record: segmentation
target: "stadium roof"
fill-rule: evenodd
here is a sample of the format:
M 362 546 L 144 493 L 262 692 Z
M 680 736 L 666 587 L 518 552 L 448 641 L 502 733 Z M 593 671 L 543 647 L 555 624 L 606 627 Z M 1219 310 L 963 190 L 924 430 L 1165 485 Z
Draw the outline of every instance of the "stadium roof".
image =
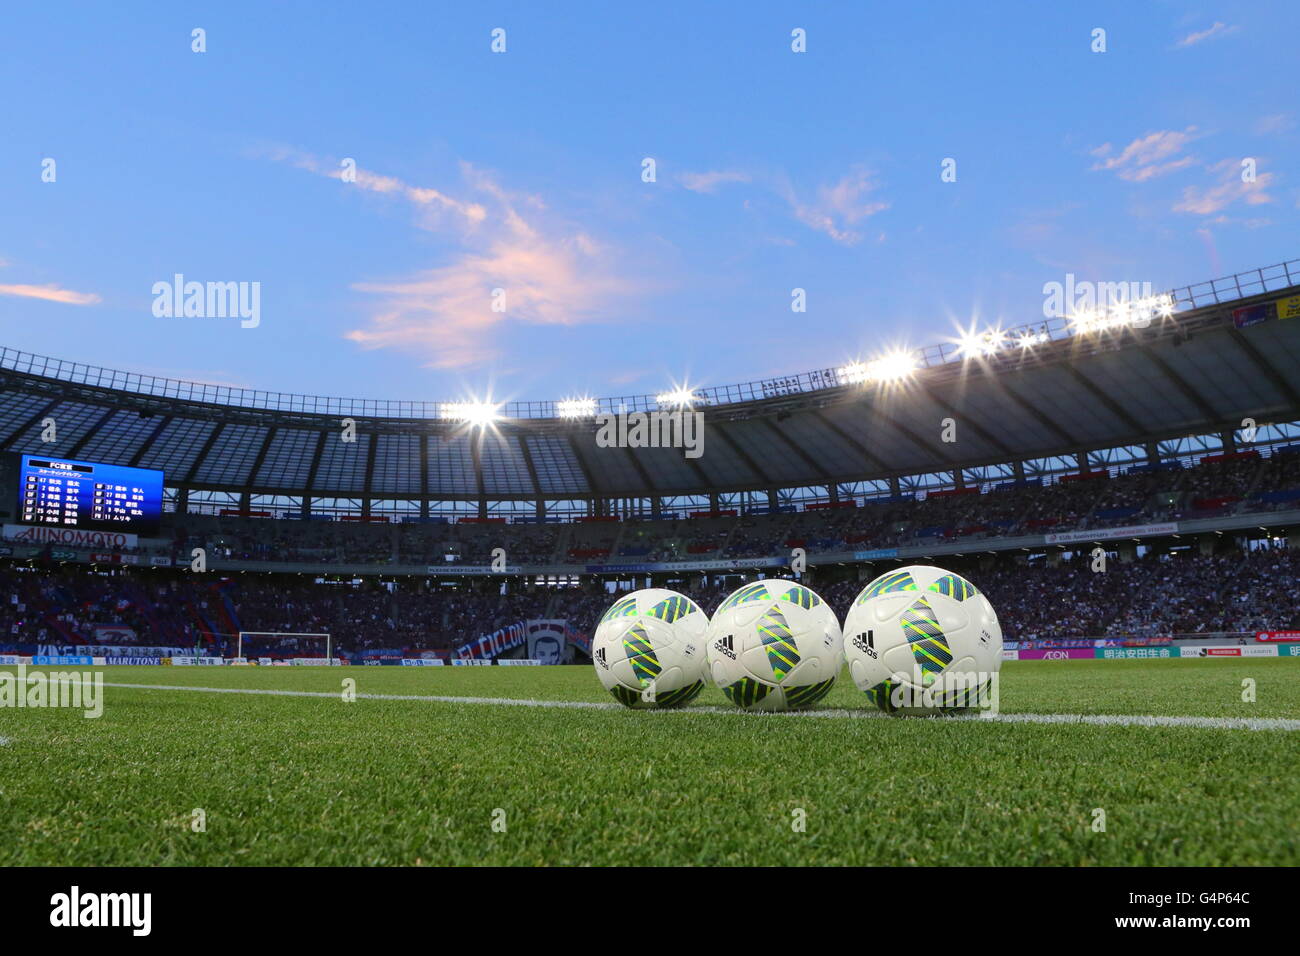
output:
M 686 458 L 681 449 L 600 447 L 592 418 L 556 418 L 556 402 L 507 405 L 491 428 L 450 421 L 447 406 L 255 392 L 137 375 L 0 349 L 0 449 L 163 469 L 170 487 L 320 497 L 473 500 L 645 497 L 824 485 L 1056 456 L 1241 428 L 1245 417 L 1263 423 L 1300 420 L 1300 321 L 1279 320 L 1273 302 L 1300 294 L 1300 262 L 1290 263 L 1168 293 L 1167 307 L 1148 324 L 1097 316 L 1049 320 L 1006 332 L 975 352 L 943 346 L 912 353 L 912 370 L 895 381 L 878 379 L 849 367 L 696 392 L 692 403 L 707 421 L 701 457 Z M 651 396 L 598 401 L 600 411 L 665 409 Z M 57 422 L 57 442 L 41 442 L 42 421 Z M 356 420 L 356 442 L 341 440 L 343 417 Z M 945 419 L 953 419 L 956 441 L 941 440 Z

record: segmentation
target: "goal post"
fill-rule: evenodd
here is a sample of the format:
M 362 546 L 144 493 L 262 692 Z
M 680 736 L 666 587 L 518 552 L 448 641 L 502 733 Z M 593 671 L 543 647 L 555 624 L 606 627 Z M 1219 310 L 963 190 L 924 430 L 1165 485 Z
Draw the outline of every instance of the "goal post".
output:
M 319 640 L 323 639 L 325 643 L 325 659 L 332 659 L 332 638 L 329 632 L 314 633 L 310 632 L 273 632 L 239 631 L 237 637 L 236 659 L 244 658 L 243 647 L 245 638 L 267 638 L 277 640 Z

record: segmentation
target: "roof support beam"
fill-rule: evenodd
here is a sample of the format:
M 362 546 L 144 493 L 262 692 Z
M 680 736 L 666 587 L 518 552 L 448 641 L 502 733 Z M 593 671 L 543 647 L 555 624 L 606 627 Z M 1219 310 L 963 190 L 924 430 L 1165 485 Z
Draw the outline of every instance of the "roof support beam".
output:
M 378 433 L 373 431 L 369 436 L 363 488 L 362 509 L 362 517 L 368 517 L 371 513 L 371 490 L 377 453 Z
M 959 420 L 999 452 L 1009 457 L 1014 457 L 1015 452 L 1007 445 L 980 424 L 971 416 L 966 414 L 938 395 L 930 388 L 923 384 L 917 384 L 920 391 L 942 409 L 946 410 L 955 419 Z
M 888 469 L 886 465 L 869 451 L 863 444 L 818 409 L 813 409 L 809 413 L 818 420 L 840 439 L 850 446 L 870 468 L 876 468 L 883 471 Z
M 1266 379 L 1284 395 L 1293 408 L 1300 408 L 1300 395 L 1243 333 L 1235 327 L 1228 332 L 1234 343 L 1252 362 L 1260 371 Z
M 1117 401 L 1104 390 L 1089 378 L 1072 362 L 1062 364 L 1065 371 L 1088 392 L 1092 395 L 1094 399 L 1109 411 L 1128 427 L 1135 434 L 1140 434 L 1146 429 Z
M 768 429 L 801 460 L 811 468 L 815 474 L 828 484 L 832 481 L 832 475 L 800 445 L 794 442 L 769 418 L 760 419 Z
M 755 475 L 758 479 L 766 484 L 773 484 L 773 480 L 761 467 L 757 462 L 727 431 L 720 423 L 716 423 L 712 433 L 718 436 Z
M 301 513 L 305 518 L 311 514 L 311 501 L 316 478 L 323 456 L 323 452 L 329 433 L 321 430 L 318 437 L 303 490 L 303 499 Z
M 1041 410 L 1026 400 L 1013 390 L 995 374 L 989 373 L 987 378 L 991 386 L 997 391 L 1033 417 L 1033 418 L 1067 444 L 1073 446 L 1079 445 L 1082 441 Z
M 172 415 L 163 415 L 157 425 L 129 460 L 128 464 L 132 467 L 137 467 L 144 457 L 153 446 L 167 426 L 174 420 Z
M 526 440 L 526 436 L 521 434 L 517 438 L 521 455 L 523 459 L 532 484 L 534 497 L 541 501 L 543 494 L 536 467 Z
M 258 472 L 265 460 L 274 439 L 280 428 L 273 426 L 268 428 L 267 434 L 262 442 L 245 481 L 245 486 L 253 486 Z
M 592 471 L 582 452 L 574 434 L 570 432 L 565 437 L 572 453 L 587 483 L 589 494 L 597 497 L 600 493 L 596 486 Z
M 1190 402 L 1208 419 L 1213 422 L 1217 422 L 1220 417 L 1219 413 L 1207 402 L 1205 398 L 1171 367 L 1163 358 L 1158 355 L 1148 345 L 1139 345 L 1138 349 L 1179 391 Z
M 60 397 L 51 401 L 21 424 L 0 443 L 0 448 L 6 449 L 11 448 L 13 444 L 25 431 L 39 423 L 46 417 L 63 401 Z
M 66 454 L 68 458 L 77 458 L 84 447 L 95 434 L 100 429 L 109 421 L 118 410 L 114 408 L 109 408 L 104 413 L 73 445 Z
M 908 426 L 904 425 L 887 412 L 879 405 L 870 405 L 871 413 L 878 417 L 885 425 L 901 434 L 910 441 L 935 456 L 948 462 L 953 463 L 957 461 L 946 449 L 923 437 Z
M 185 483 L 193 482 L 201 464 L 226 428 L 227 422 L 218 422 L 216 426 L 208 436 L 199 452 L 195 457 L 190 468 L 186 474 Z

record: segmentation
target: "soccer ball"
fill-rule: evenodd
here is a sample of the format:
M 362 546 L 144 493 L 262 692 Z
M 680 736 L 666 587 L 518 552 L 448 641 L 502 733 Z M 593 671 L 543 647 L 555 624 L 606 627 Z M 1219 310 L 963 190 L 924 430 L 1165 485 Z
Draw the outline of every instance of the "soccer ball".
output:
M 832 688 L 843 662 L 842 633 L 835 612 L 811 589 L 788 579 L 767 579 L 742 586 L 727 597 L 715 612 L 705 639 L 711 677 L 732 703 L 746 710 L 782 710 L 808 708 L 823 698 Z
M 969 708 L 986 700 L 993 677 L 1000 669 L 1002 657 L 1001 629 L 989 600 L 963 577 L 934 566 L 910 566 L 888 572 L 872 581 L 858 594 L 846 616 L 844 650 L 852 680 L 878 708 L 890 713 L 920 714 Z
M 703 637 L 710 621 L 702 609 L 687 597 L 669 589 L 651 588 L 636 591 L 618 599 L 600 619 L 592 643 L 593 664 L 603 686 L 621 703 L 630 708 L 669 708 L 683 706 L 699 695 L 708 676 Z

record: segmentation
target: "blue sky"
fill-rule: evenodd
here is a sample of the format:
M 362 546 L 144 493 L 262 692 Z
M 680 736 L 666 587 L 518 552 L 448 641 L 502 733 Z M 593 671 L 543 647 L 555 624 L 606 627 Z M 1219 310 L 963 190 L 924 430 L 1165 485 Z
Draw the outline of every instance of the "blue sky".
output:
M 895 345 L 932 345 L 974 321 L 1011 325 L 1041 317 L 1045 281 L 1149 281 L 1159 290 L 1300 256 L 1300 121 L 1294 53 L 1300 10 L 1294 3 L 894 4 L 375 4 L 72 4 L 11 6 L 0 45 L 0 345 L 160 375 L 286 391 L 407 399 L 533 399 L 654 393 L 675 381 L 714 385 L 841 364 Z M 261 325 L 244 330 L 236 319 L 154 317 L 152 286 L 180 272 L 190 281 L 261 282 Z M 790 312 L 792 288 L 807 290 L 807 313 Z M 791 52 L 792 29 L 806 30 L 807 53 Z M 491 30 L 505 29 L 506 53 L 491 52 Z M 207 52 L 191 52 L 193 28 L 205 29 Z M 338 178 L 345 158 L 356 160 L 357 182 Z M 1242 183 L 1240 161 L 1255 159 L 1256 181 Z M 956 182 L 940 181 L 943 159 L 956 160 Z M 641 181 L 644 158 L 656 160 L 656 183 Z M 1093 29 L 1105 29 L 1106 52 L 1091 52 Z M 55 159 L 57 180 L 41 182 L 43 159 Z M 505 312 L 491 311 L 494 288 L 505 289 Z

